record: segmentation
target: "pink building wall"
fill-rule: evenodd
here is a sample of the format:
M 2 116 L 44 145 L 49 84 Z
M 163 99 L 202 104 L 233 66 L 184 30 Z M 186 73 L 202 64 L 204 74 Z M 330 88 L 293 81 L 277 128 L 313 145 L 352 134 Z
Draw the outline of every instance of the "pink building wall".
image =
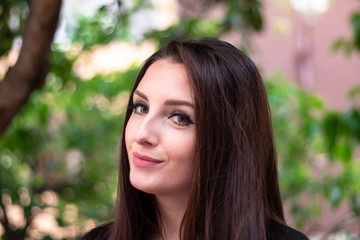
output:
M 358 9 L 360 5 L 358 0 L 334 0 L 330 10 L 319 16 L 309 32 L 309 36 L 312 43 L 312 60 L 314 81 L 309 90 L 320 96 L 331 109 L 346 109 L 350 104 L 347 97 L 348 90 L 353 87 L 360 84 L 360 52 L 355 52 L 349 58 L 342 50 L 334 54 L 331 50 L 332 46 L 337 39 L 341 37 L 349 38 L 351 35 L 351 29 L 349 21 L 349 17 L 352 11 Z M 264 76 L 269 76 L 274 70 L 279 70 L 285 74 L 285 76 L 299 83 L 298 69 L 296 64 L 297 48 L 297 42 L 301 33 L 302 26 L 301 17 L 281 0 L 263 0 L 263 7 L 266 26 L 264 26 L 263 32 L 254 36 L 253 41 L 255 52 L 254 60 L 261 68 Z M 274 26 L 281 21 L 282 25 L 284 30 L 282 34 L 274 30 Z

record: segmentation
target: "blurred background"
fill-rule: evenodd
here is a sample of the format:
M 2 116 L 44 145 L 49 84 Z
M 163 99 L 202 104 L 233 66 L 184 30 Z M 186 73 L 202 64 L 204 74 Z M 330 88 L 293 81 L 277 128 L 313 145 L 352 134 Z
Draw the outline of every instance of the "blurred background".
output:
M 360 0 L 168 0 L 47 0 L 17 1 L 1 0 L 0 5 L 0 239 L 79 239 L 84 233 L 98 224 L 112 219 L 116 194 L 118 149 L 124 114 L 131 87 L 141 64 L 149 55 L 171 39 L 214 37 L 228 41 L 248 54 L 259 67 L 265 82 L 271 107 L 279 160 L 280 185 L 288 224 L 302 231 L 312 239 L 360 239 Z

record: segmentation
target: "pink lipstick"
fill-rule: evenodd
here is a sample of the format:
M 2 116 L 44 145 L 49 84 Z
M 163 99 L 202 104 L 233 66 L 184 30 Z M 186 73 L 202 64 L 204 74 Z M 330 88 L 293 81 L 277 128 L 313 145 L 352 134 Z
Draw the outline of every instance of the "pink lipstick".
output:
M 133 161 L 134 165 L 138 166 L 139 167 L 147 168 L 155 166 L 163 162 L 163 161 L 158 160 L 145 155 L 142 155 L 136 152 L 134 152 L 133 155 Z

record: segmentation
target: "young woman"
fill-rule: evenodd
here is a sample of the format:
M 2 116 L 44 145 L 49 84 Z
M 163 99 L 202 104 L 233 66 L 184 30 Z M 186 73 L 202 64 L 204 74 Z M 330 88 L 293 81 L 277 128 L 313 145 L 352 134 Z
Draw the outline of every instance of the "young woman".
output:
M 276 154 L 267 97 L 261 77 L 254 63 L 242 52 L 228 43 L 214 39 L 173 41 L 152 55 L 144 64 L 140 71 L 131 94 L 124 124 L 121 147 L 119 181 L 115 220 L 91 231 L 82 239 L 157 240 L 163 239 L 210 240 L 276 240 L 280 239 L 303 240 L 308 239 L 303 234 L 286 226 L 279 191 Z

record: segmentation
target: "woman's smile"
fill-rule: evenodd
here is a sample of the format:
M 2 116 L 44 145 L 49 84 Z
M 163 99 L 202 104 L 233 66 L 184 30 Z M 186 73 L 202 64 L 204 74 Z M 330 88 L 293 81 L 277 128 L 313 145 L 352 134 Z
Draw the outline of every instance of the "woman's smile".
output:
M 133 152 L 133 157 L 132 159 L 135 166 L 140 167 L 147 168 L 159 165 L 159 164 L 163 163 L 163 161 L 155 159 L 145 155 L 142 155 L 136 152 Z

